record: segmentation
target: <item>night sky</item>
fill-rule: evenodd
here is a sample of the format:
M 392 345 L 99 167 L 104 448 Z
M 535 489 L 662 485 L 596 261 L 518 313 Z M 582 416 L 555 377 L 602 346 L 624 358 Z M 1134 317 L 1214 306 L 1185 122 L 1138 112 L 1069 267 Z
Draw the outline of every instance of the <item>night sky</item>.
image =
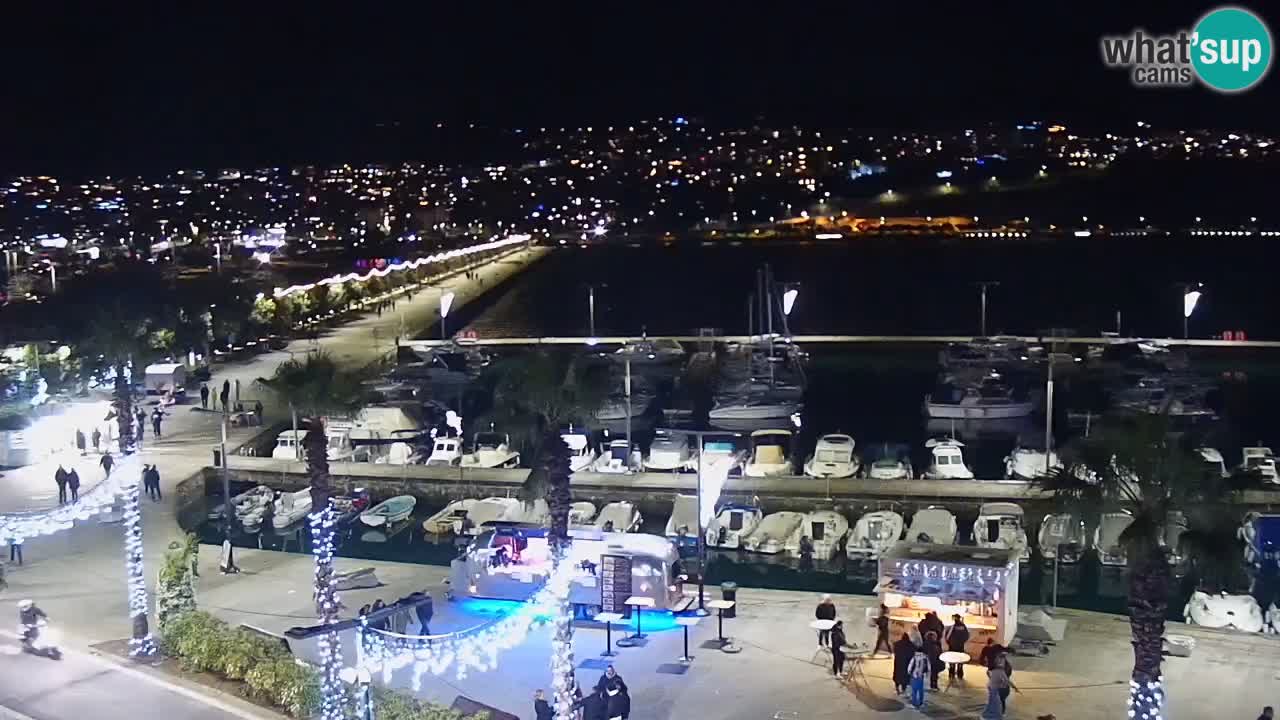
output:
M 436 121 L 475 122 L 504 127 L 622 122 L 677 113 L 724 125 L 795 122 L 817 127 L 952 127 L 973 122 L 1049 118 L 1106 128 L 1146 119 L 1157 127 L 1204 126 L 1274 130 L 1280 125 L 1280 82 L 1273 73 L 1251 92 L 1227 97 L 1203 89 L 1137 90 L 1124 73 L 1102 67 L 1097 38 L 1141 28 L 1158 33 L 1189 27 L 1211 4 L 1034 3 L 846 3 L 839 11 L 798 3 L 769 5 L 772 12 L 755 12 L 740 4 L 631 5 L 627 12 L 585 4 L 506 4 L 409 10 L 397 6 L 379 14 L 329 14 L 317 4 L 237 4 L 240 14 L 205 14 L 167 8 L 143 14 L 115 4 L 98 13 L 22 17 L 10 11 L 0 53 L 5 60 L 0 98 L 0 171 L 88 172 L 232 163 L 386 159 L 429 152 L 426 146 L 396 145 Z M 1275 25 L 1280 16 L 1260 3 L 1243 3 Z M 394 134 L 378 125 L 399 122 Z

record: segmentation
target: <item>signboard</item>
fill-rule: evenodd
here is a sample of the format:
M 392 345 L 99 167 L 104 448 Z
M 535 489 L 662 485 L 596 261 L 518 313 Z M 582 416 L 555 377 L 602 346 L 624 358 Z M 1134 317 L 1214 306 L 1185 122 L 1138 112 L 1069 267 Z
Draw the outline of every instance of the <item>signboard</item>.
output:
M 631 608 L 624 603 L 632 594 L 632 563 L 629 557 L 620 555 L 604 554 L 601 558 L 600 572 L 601 606 L 603 612 L 619 613 L 629 617 Z
M 998 583 L 1004 579 L 1005 569 L 982 566 L 971 566 L 936 563 L 925 561 L 897 561 L 894 568 L 902 578 L 920 577 L 932 580 L 982 584 L 989 582 Z

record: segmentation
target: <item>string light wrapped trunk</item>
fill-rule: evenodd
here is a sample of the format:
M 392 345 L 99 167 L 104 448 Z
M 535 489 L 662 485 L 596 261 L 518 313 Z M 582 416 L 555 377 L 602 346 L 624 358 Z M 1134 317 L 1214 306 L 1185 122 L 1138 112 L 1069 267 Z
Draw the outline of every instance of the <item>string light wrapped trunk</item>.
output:
M 155 653 L 157 648 L 150 632 L 147 613 L 148 597 L 145 579 L 140 502 L 140 485 L 135 474 L 129 474 L 133 479 L 124 488 L 124 512 L 123 521 L 125 537 L 125 549 L 129 607 L 132 630 L 129 647 L 131 657 L 149 656 Z

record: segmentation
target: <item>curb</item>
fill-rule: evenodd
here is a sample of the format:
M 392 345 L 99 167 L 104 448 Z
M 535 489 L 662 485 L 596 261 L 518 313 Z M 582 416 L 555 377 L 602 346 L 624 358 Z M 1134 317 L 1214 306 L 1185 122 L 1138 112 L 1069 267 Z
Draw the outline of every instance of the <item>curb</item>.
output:
M 130 674 L 194 700 L 210 705 L 244 720 L 285 720 L 288 716 L 265 709 L 233 694 L 180 678 L 149 667 L 144 663 L 135 662 L 115 655 L 91 648 L 86 651 L 82 651 L 84 655 L 113 666 L 123 672 Z

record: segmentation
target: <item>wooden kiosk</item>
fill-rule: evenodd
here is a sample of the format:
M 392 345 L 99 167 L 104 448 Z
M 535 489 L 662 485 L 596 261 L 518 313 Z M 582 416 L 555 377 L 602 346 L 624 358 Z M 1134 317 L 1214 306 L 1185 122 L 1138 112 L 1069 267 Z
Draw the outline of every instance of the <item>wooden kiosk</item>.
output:
M 960 614 L 971 632 L 966 651 L 974 658 L 978 657 L 988 638 L 1007 648 L 1017 631 L 1017 618 L 1019 565 L 1016 553 L 1007 549 L 901 542 L 881 556 L 878 589 L 882 603 L 890 609 L 890 639 L 896 641 L 905 632 L 911 632 L 928 611 L 934 611 L 946 626 L 952 625 L 952 615 Z

